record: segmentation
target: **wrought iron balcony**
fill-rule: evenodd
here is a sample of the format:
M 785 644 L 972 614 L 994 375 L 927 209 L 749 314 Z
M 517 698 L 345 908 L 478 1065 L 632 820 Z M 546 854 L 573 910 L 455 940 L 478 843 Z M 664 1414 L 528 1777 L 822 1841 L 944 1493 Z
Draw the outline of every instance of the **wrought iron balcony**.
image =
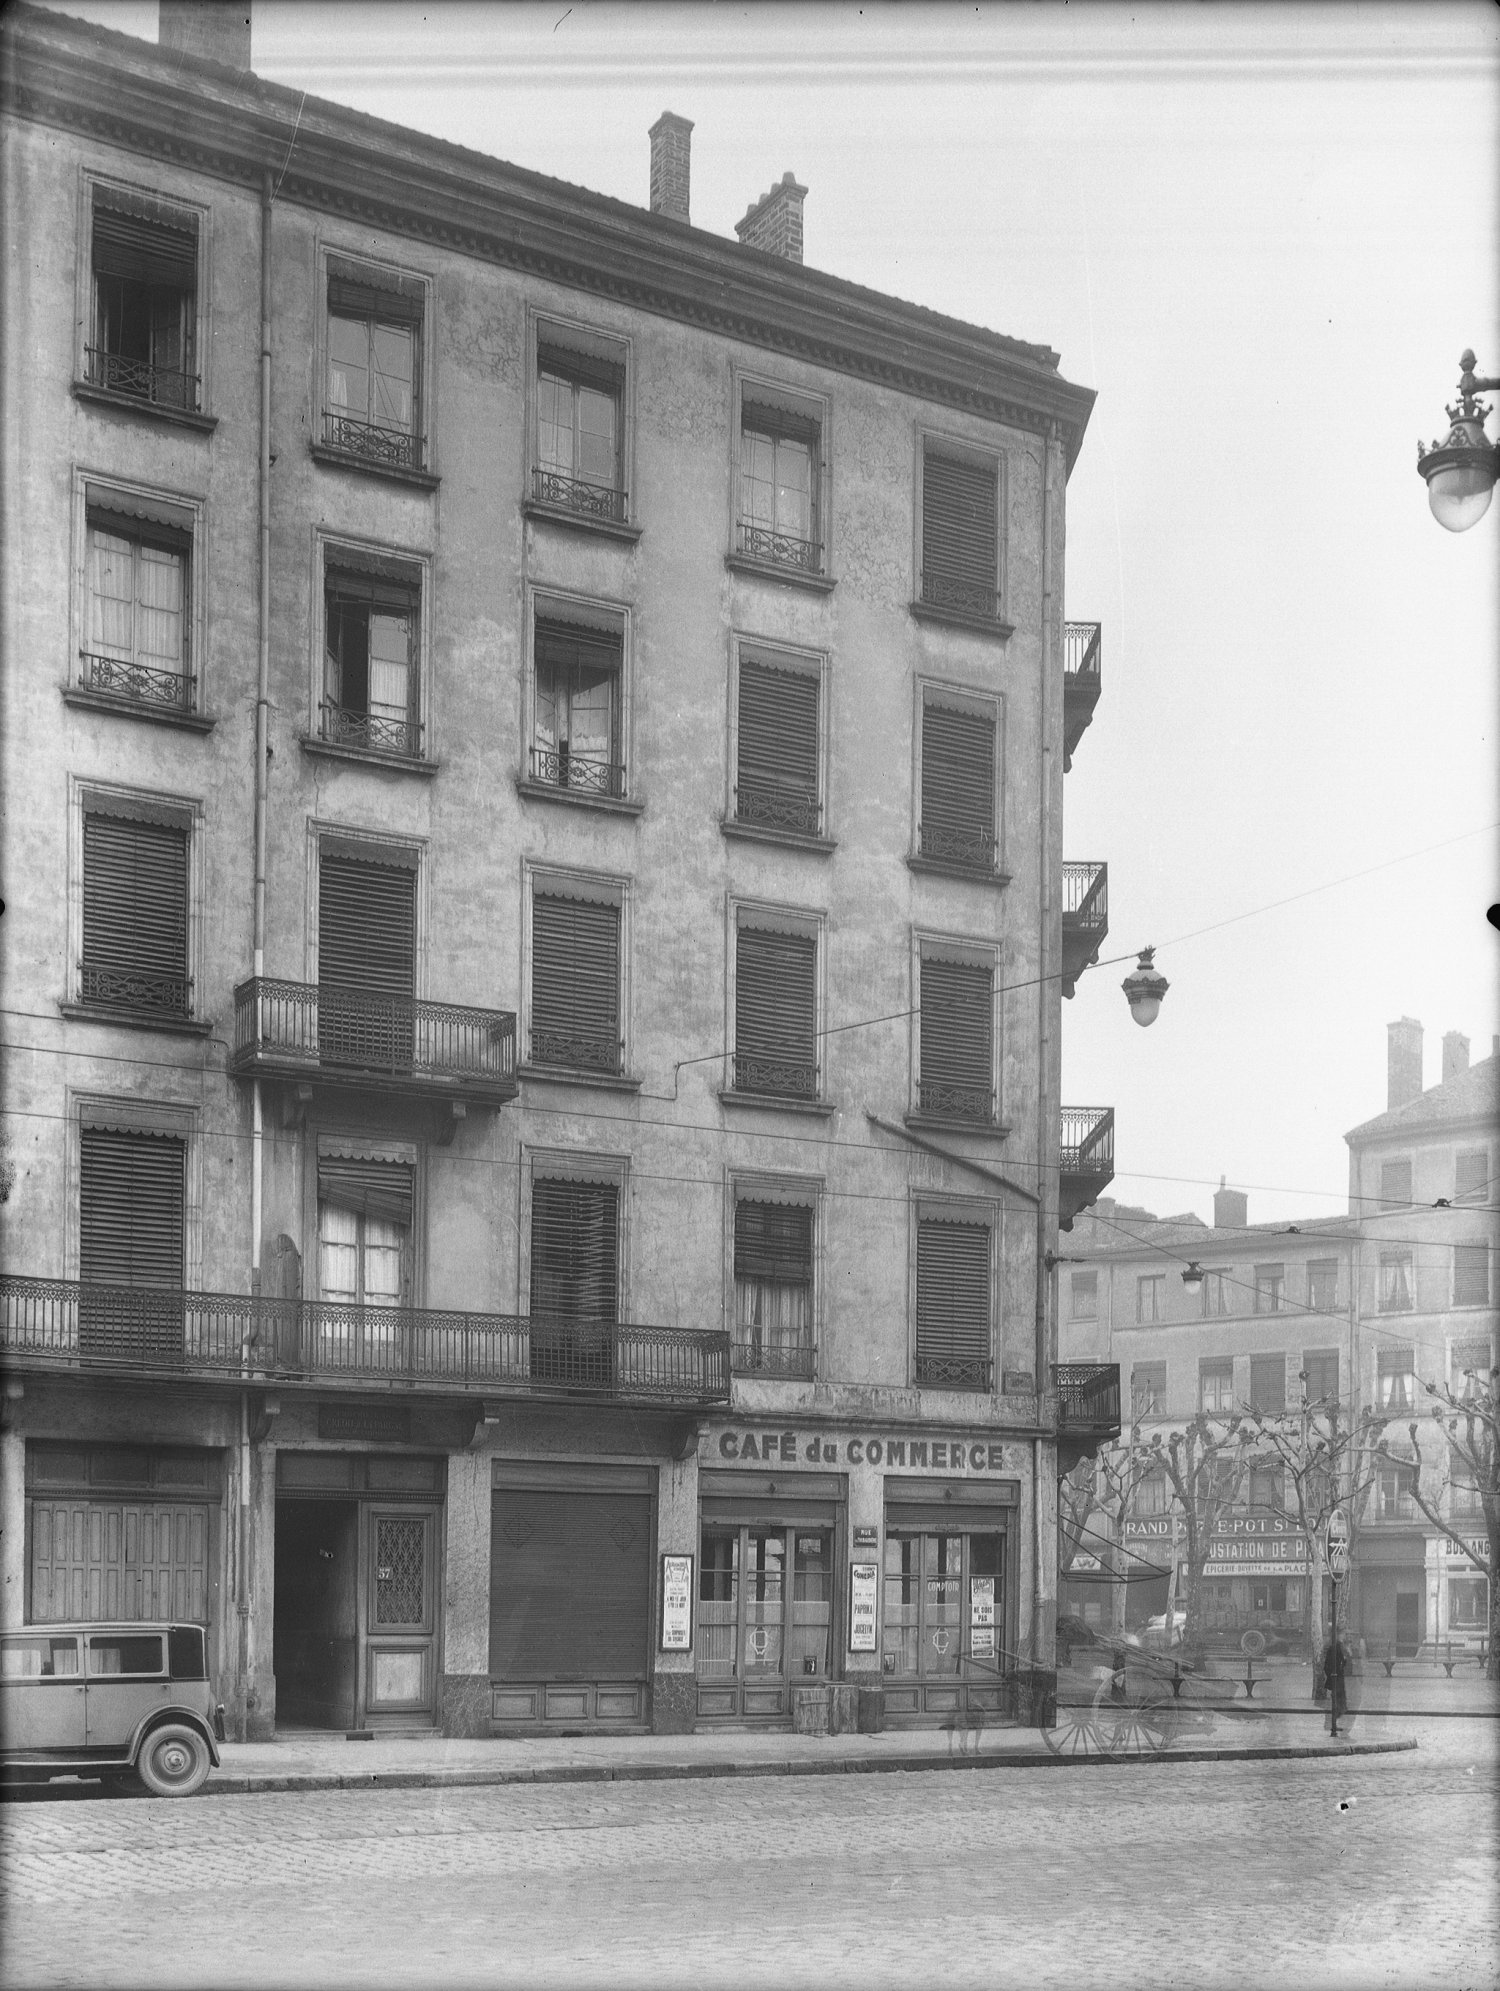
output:
M 1058 1393 L 1058 1434 L 1091 1440 L 1095 1445 L 1114 1441 L 1121 1431 L 1121 1372 L 1118 1364 L 1068 1363 L 1055 1365 L 1053 1371 L 1054 1385 Z
M 162 367 L 151 362 L 90 346 L 85 350 L 86 376 L 88 384 L 163 407 L 195 413 L 199 410 L 200 376 L 178 368 Z
M 541 785 L 619 799 L 625 794 L 625 765 L 577 753 L 566 742 L 557 747 L 533 746 L 530 750 L 530 768 L 532 781 Z
M 229 1069 L 242 1076 L 260 1075 L 295 1081 L 319 1080 L 346 1086 L 376 1086 L 387 1093 L 498 1104 L 516 1096 L 515 1014 L 253 977 L 235 989 L 235 1034 Z
M 810 1102 L 818 1097 L 818 1069 L 816 1063 L 773 1059 L 736 1054 L 733 1062 L 735 1091 L 743 1094 Z
M 1114 1108 L 1070 1108 L 1061 1109 L 1059 1218 L 1061 1230 L 1070 1230 L 1075 1216 L 1102 1193 L 1114 1175 Z
M 821 832 L 821 809 L 815 792 L 802 785 L 742 774 L 735 789 L 735 821 L 743 825 L 771 829 L 790 834 L 817 837 Z
M 992 585 L 967 580 L 944 573 L 934 573 L 924 569 L 921 575 L 920 599 L 924 605 L 959 615 L 992 622 L 999 619 L 999 594 Z
M 728 1402 L 730 1369 L 729 1336 L 716 1331 L 427 1309 L 373 1307 L 0 1276 L 0 1352 L 9 1368 L 197 1381 L 219 1379 L 295 1388 L 392 1388 L 447 1395 L 469 1391 L 524 1397 L 580 1396 L 610 1401 L 696 1405 Z
M 80 687 L 92 693 L 134 705 L 165 708 L 177 711 L 191 711 L 194 707 L 196 679 L 184 669 L 178 670 L 80 650 Z
M 992 1389 L 993 1363 L 988 1359 L 940 1356 L 919 1351 L 915 1363 L 915 1382 L 920 1386 L 989 1393 Z
M 623 1071 L 624 1044 L 614 1031 L 584 1032 L 554 1028 L 534 1021 L 531 1030 L 531 1062 L 534 1066 L 553 1068 L 563 1071 L 619 1076 Z
M 1063 868 L 1062 932 L 1062 995 L 1072 998 L 1080 974 L 1095 962 L 1108 931 L 1107 866 L 1104 862 L 1065 862 Z
M 533 500 L 536 504 L 582 518 L 623 525 L 627 522 L 626 493 L 620 489 L 579 480 L 536 465 L 533 470 Z
M 967 829 L 950 823 L 936 824 L 923 819 L 918 828 L 918 848 L 921 857 L 929 862 L 948 865 L 979 875 L 992 876 L 997 870 L 998 841 L 992 825 L 977 824 Z
M 995 1120 L 993 1087 L 988 1083 L 972 1086 L 923 1079 L 918 1086 L 919 1109 L 922 1113 L 972 1123 L 977 1126 L 993 1126 Z
M 1101 649 L 1102 627 L 1099 623 L 1069 623 L 1064 628 L 1064 771 L 1069 771 L 1073 753 L 1091 721 L 1101 688 Z
M 778 1345 L 753 1338 L 734 1342 L 731 1348 L 733 1374 L 765 1380 L 812 1379 L 816 1372 L 816 1351 L 811 1342 Z
M 410 429 L 372 423 L 333 409 L 324 410 L 323 438 L 324 446 L 378 467 L 419 472 L 423 469 L 423 437 Z
M 320 707 L 320 737 L 329 744 L 351 747 L 368 752 L 417 759 L 422 758 L 422 725 L 416 718 L 353 710 L 325 700 Z
M 790 567 L 806 573 L 819 574 L 822 570 L 822 548 L 818 542 L 784 533 L 743 518 L 738 525 L 738 551 L 742 557 L 777 566 Z
M 180 1022 L 189 1019 L 192 1013 L 192 979 L 94 964 L 85 958 L 79 969 L 79 1000 L 85 1007 L 140 1017 L 160 1017 Z

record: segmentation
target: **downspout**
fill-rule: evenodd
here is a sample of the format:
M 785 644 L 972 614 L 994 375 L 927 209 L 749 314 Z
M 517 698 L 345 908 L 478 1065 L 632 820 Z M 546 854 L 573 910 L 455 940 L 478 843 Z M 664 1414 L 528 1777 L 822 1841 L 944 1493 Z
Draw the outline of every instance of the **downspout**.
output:
M 1059 1099 L 1052 1097 L 1055 1042 L 1053 1015 L 1056 993 L 1052 972 L 1060 934 L 1052 933 L 1056 912 L 1053 885 L 1053 786 L 1057 752 L 1053 736 L 1054 682 L 1054 552 L 1051 513 L 1054 436 L 1050 424 L 1043 437 L 1041 492 L 1041 634 L 1038 851 L 1039 897 L 1037 1201 L 1035 1256 L 1035 1378 L 1039 1403 L 1051 1380 L 1049 1370 L 1051 1304 L 1057 1273 L 1047 1265 L 1055 1240 L 1058 1186 L 1054 1160 L 1059 1131 Z M 1043 1664 L 1042 1610 L 1045 1542 L 1041 1493 L 1044 1440 L 1035 1441 L 1033 1584 L 1031 1657 L 1034 1668 Z M 1053 1513 L 1056 1496 L 1055 1484 L 1046 1511 Z M 1056 1475 L 1055 1444 L 1051 1471 Z

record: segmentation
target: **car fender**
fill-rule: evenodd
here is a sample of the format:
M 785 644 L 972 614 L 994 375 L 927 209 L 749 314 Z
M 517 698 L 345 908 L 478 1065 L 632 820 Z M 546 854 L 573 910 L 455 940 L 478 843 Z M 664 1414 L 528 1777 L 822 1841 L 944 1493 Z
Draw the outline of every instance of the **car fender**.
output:
M 155 1709 L 142 1720 L 132 1738 L 129 1751 L 129 1761 L 132 1768 L 136 1766 L 140 1752 L 150 1734 L 164 1725 L 183 1724 L 192 1727 L 206 1742 L 213 1767 L 221 1767 L 221 1759 L 211 1724 L 196 1710 L 178 1706 Z

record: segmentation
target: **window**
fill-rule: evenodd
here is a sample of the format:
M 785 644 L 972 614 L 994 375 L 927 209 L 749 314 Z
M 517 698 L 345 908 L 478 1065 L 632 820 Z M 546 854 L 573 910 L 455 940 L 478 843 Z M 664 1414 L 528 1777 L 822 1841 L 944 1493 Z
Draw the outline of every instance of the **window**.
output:
M 86 533 L 84 601 L 80 645 L 80 683 L 85 690 L 143 706 L 185 710 L 194 705 L 194 679 L 191 673 L 191 554 L 196 513 L 189 507 L 89 482 L 85 487 Z
M 82 934 L 79 998 L 82 1004 L 155 1020 L 186 1020 L 192 1012 L 192 980 L 189 970 L 189 829 L 180 812 L 145 801 L 85 796 L 82 825 Z
M 319 736 L 330 744 L 418 759 L 424 751 L 420 704 L 421 569 L 399 560 L 329 550 L 325 566 L 324 627 L 325 655 Z
M 1130 1495 L 1130 1511 L 1137 1517 L 1157 1516 L 1169 1512 L 1172 1502 L 1169 1480 L 1165 1468 L 1157 1467 L 1145 1473 L 1135 1484 Z
M 1409 1206 L 1412 1199 L 1412 1165 L 1410 1159 L 1398 1159 L 1382 1163 L 1380 1171 L 1380 1209 L 1391 1210 Z
M 1460 1199 L 1481 1199 L 1487 1194 L 1490 1184 L 1490 1171 L 1488 1150 L 1460 1151 L 1455 1158 L 1455 1198 Z
M 928 688 L 923 692 L 920 707 L 920 793 L 917 850 L 922 860 L 989 875 L 996 874 L 998 859 L 997 822 L 998 708 L 991 702 L 972 702 Z
M 621 988 L 623 887 L 607 881 L 536 874 L 531 899 L 530 1061 L 535 1065 L 560 1068 L 582 1074 L 618 1075 L 624 1071 Z
M 319 849 L 317 1041 L 323 1063 L 392 1073 L 411 1070 L 415 1053 L 418 853 L 380 843 L 324 838 Z
M 1267 1414 L 1281 1413 L 1286 1407 L 1286 1370 L 1285 1355 L 1279 1354 L 1252 1357 L 1250 1361 L 1250 1404 L 1254 1410 Z
M 988 1391 L 991 1386 L 991 1230 L 989 1224 L 948 1215 L 920 1214 L 916 1234 L 916 1382 L 921 1385 Z
M 1340 1396 L 1340 1360 L 1338 1350 L 1306 1350 L 1303 1357 L 1303 1379 L 1305 1400 L 1311 1405 L 1336 1404 Z
M 413 1168 L 409 1163 L 347 1155 L 319 1154 L 317 1167 L 320 1299 L 349 1306 L 395 1307 L 409 1301 L 411 1286 L 410 1256 L 413 1214 Z
M 623 524 L 627 517 L 623 443 L 624 433 L 625 348 L 618 342 L 552 326 L 539 326 L 536 335 L 536 435 L 531 499 L 539 506 L 590 521 Z
M 1070 1283 L 1071 1317 L 1076 1320 L 1093 1319 L 1097 1318 L 1098 1282 L 1097 1270 L 1071 1272 Z
M 928 438 L 923 445 L 921 465 L 921 547 L 920 604 L 971 620 L 995 623 L 999 613 L 999 482 L 997 461 L 948 448 Z
M 1415 1510 L 1412 1494 L 1415 1483 L 1415 1469 L 1408 1464 L 1381 1468 L 1378 1477 L 1378 1518 L 1383 1521 L 1404 1520 L 1413 1518 Z
M 1283 1472 L 1279 1466 L 1254 1465 L 1250 1468 L 1248 1496 L 1251 1508 L 1266 1512 L 1280 1512 L 1283 1505 Z
M 422 402 L 422 333 L 426 292 L 424 281 L 330 255 L 328 262 L 327 381 L 323 428 L 323 445 L 377 467 L 420 472 L 423 466 Z
M 712 1525 L 706 1522 L 702 1530 L 698 1617 L 700 1677 L 778 1684 L 786 1679 L 828 1674 L 830 1668 L 834 1558 L 832 1531 L 800 1524 L 793 1528 L 761 1525 Z
M 1167 1374 L 1165 1361 L 1134 1364 L 1131 1371 L 1131 1409 L 1133 1418 L 1165 1414 L 1166 1404 Z
M 1015 1641 L 1006 1624 L 1005 1535 L 999 1532 L 962 1532 L 958 1515 L 946 1524 L 935 1511 L 927 1532 L 906 1532 L 921 1516 L 914 1504 L 903 1511 L 903 1528 L 887 1527 L 884 1558 L 882 1665 L 883 1674 L 926 1682 L 955 1682 L 966 1677 L 994 1679 L 996 1652 L 1005 1652 Z M 985 1623 L 976 1608 L 981 1593 L 987 1596 L 992 1625 Z
M 1165 1286 L 1165 1274 L 1156 1273 L 1138 1277 L 1136 1318 L 1139 1323 L 1152 1323 L 1160 1321 L 1163 1317 Z
M 810 1376 L 813 1372 L 813 1208 L 742 1197 L 734 1205 L 733 1266 L 735 1297 L 734 1365 L 737 1371 L 778 1376 Z
M 1308 1284 L 1307 1303 L 1310 1309 L 1317 1311 L 1334 1311 L 1338 1304 L 1338 1261 L 1334 1259 L 1310 1261 L 1307 1268 Z
M 747 385 L 741 399 L 737 552 L 746 558 L 816 574 L 823 570 L 819 501 L 820 425 L 814 415 L 753 398 L 753 389 Z
M 536 1177 L 531 1186 L 530 1267 L 530 1373 L 534 1379 L 578 1386 L 609 1387 L 614 1381 L 614 1324 L 618 1318 L 619 1256 L 618 1216 L 620 1193 L 619 1184 Z
M 1484 1241 L 1456 1244 L 1453 1249 L 1453 1306 L 1488 1306 L 1490 1296 L 1489 1247 Z
M 1407 1311 L 1413 1308 L 1413 1255 L 1409 1250 L 1386 1249 L 1379 1254 L 1379 1305 L 1381 1311 Z
M 1451 1630 L 1486 1632 L 1489 1624 L 1488 1583 L 1486 1577 L 1450 1577 L 1448 1581 L 1448 1623 Z
M 1203 1411 L 1217 1414 L 1229 1412 L 1233 1406 L 1233 1363 L 1232 1358 L 1200 1361 L 1200 1407 Z
M 940 1118 L 989 1125 L 996 1119 L 994 1079 L 995 1068 L 993 970 L 989 962 L 950 950 L 940 941 L 920 941 L 918 955 L 919 1112 Z
M 738 825 L 815 838 L 822 833 L 820 708 L 822 703 L 820 671 L 816 662 L 756 649 L 740 648 L 737 665 L 735 759 L 732 818 Z
M 1377 1356 L 1377 1404 L 1380 1409 L 1393 1414 L 1410 1412 L 1415 1408 L 1416 1384 L 1414 1369 L 1414 1350 L 1410 1347 L 1387 1347 L 1379 1350 Z
M 735 1093 L 810 1102 L 820 1094 L 816 1031 L 819 1005 L 817 929 L 769 911 L 740 907 L 735 916 L 734 1034 L 733 1087 Z
M 92 1633 L 86 1637 L 87 1658 L 86 1671 L 90 1676 L 149 1676 L 166 1674 L 163 1638 L 158 1634 Z
M 199 242 L 199 220 L 195 212 L 155 197 L 94 183 L 91 206 L 92 338 L 85 351 L 85 378 L 89 384 L 164 409 L 197 412 L 200 380 L 195 368 Z
M 1205 1318 L 1227 1316 L 1233 1313 L 1234 1282 L 1231 1273 L 1226 1269 L 1210 1269 L 1205 1271 L 1202 1292 L 1202 1313 Z
M 535 728 L 531 756 L 531 779 L 545 785 L 620 798 L 624 791 L 624 770 L 620 753 L 621 637 L 573 625 L 537 619 L 535 631 Z
M 186 1283 L 186 1141 L 180 1137 L 86 1122 L 79 1130 L 79 1277 L 85 1289 L 79 1298 L 79 1355 L 180 1362 L 184 1349 L 181 1292 Z
M 1255 1312 L 1260 1315 L 1281 1312 L 1284 1287 L 1284 1265 L 1256 1265 L 1254 1273 Z
M 1492 1348 L 1488 1338 L 1473 1338 L 1454 1342 L 1451 1354 L 1451 1387 L 1455 1394 L 1467 1395 L 1477 1387 L 1482 1388 L 1488 1380 L 1493 1364 Z
M 1255 1583 L 1252 1587 L 1252 1607 L 1255 1612 L 1284 1613 L 1288 1610 L 1288 1581 L 1284 1579 L 1271 1579 L 1264 1582 Z

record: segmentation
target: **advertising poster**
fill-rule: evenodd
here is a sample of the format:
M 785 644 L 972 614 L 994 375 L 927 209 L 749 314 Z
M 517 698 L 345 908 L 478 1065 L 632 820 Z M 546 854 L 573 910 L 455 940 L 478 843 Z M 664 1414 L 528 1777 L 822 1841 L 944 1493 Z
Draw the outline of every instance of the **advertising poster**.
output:
M 877 1650 L 877 1565 L 873 1563 L 852 1563 L 850 1570 L 850 1650 L 854 1652 L 873 1652 Z
M 970 1650 L 972 1658 L 993 1661 L 996 1655 L 995 1606 L 995 1580 L 993 1576 L 976 1576 L 971 1578 L 970 1621 Z
M 689 1651 L 692 1643 L 692 1597 L 694 1557 L 690 1555 L 669 1555 L 662 1557 L 662 1621 L 661 1648 L 665 1651 Z

